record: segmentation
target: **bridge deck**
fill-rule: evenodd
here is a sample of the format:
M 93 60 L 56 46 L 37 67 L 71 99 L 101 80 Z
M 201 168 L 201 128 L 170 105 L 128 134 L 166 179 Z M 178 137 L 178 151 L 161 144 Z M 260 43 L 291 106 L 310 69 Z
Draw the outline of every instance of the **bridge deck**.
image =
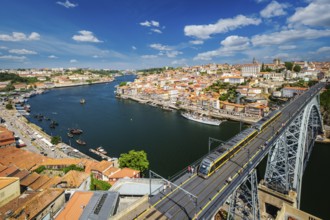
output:
M 252 169 L 256 167 L 263 157 L 269 152 L 270 145 L 263 149 L 261 146 L 267 141 L 270 142 L 287 126 L 294 115 L 301 111 L 301 108 L 305 106 L 319 91 L 323 86 L 318 84 L 283 107 L 281 116 L 261 132 L 253 139 L 232 158 L 225 163 L 211 176 L 207 179 L 203 179 L 195 174 L 186 174 L 179 179 L 175 183 L 187 191 L 198 197 L 197 202 L 197 207 L 193 198 L 177 188 L 167 189 L 158 193 L 158 194 L 150 199 L 151 208 L 147 210 L 138 217 L 138 219 L 175 219 L 179 220 L 186 219 L 208 219 L 224 202 L 228 197 L 240 184 Z M 230 177 L 233 179 L 229 185 L 226 181 Z

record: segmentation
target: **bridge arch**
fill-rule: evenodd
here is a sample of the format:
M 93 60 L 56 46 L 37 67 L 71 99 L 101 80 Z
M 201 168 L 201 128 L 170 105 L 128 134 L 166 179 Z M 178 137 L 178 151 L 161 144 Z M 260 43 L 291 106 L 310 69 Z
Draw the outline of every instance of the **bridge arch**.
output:
M 301 110 L 293 120 L 289 122 L 289 126 L 282 132 L 274 143 L 269 153 L 265 176 L 265 183 L 267 187 L 287 195 L 291 190 L 297 193 L 296 201 L 296 205 L 299 209 L 303 173 L 312 150 L 316 136 L 323 127 L 321 113 L 320 115 L 319 100 L 317 96 L 310 100 L 308 104 Z

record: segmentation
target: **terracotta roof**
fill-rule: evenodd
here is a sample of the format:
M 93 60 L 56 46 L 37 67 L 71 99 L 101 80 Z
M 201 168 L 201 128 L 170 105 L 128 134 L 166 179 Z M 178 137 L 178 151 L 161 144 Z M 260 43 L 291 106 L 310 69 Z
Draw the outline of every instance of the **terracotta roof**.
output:
M 24 186 L 28 186 L 37 180 L 40 176 L 40 175 L 34 172 L 32 173 L 23 179 L 20 183 L 20 185 Z
M 20 170 L 19 172 L 11 176 L 14 177 L 18 177 L 21 181 L 23 179 L 30 174 L 30 172 L 26 170 Z
M 0 189 L 2 189 L 13 183 L 20 180 L 18 179 L 20 178 L 12 177 L 0 177 Z
M 104 160 L 102 160 L 102 161 L 94 165 L 91 169 L 92 170 L 96 170 L 100 172 L 103 172 L 108 169 L 108 168 L 113 167 L 113 162 L 108 161 Z
M 14 212 L 19 208 L 25 204 L 39 193 L 41 192 L 28 192 L 28 191 L 15 198 L 5 205 L 0 208 L 0 220 L 2 220 L 6 219 L 6 212 L 10 211 Z
M 49 181 L 50 181 L 50 178 L 46 176 L 43 175 L 39 177 L 39 178 L 27 187 L 31 188 L 33 190 L 38 190 L 38 189 Z
M 50 166 L 63 165 L 70 165 L 74 164 L 76 165 L 80 163 L 83 163 L 82 159 L 70 158 L 58 158 L 60 159 L 47 158 L 47 159 L 39 165 L 42 166 L 40 165 L 48 166 L 46 165 Z
M 115 173 L 114 174 L 109 176 L 109 178 L 115 179 L 113 178 L 118 179 L 128 177 L 130 178 L 135 176 L 136 174 L 140 173 L 140 171 L 129 168 L 124 168 L 119 171 Z
M 296 90 L 307 90 L 307 88 L 301 87 L 285 87 L 282 89 Z
M 55 188 L 56 188 L 56 187 L 61 181 L 62 177 L 56 176 L 52 178 L 47 182 L 38 189 L 40 189 Z
M 3 146 L 15 143 L 15 139 L 13 133 L 14 132 L 12 132 L 7 129 L 3 127 L 0 127 L 0 146 Z
M 103 175 L 108 176 L 109 176 L 115 173 L 116 172 L 117 172 L 121 169 L 114 167 L 110 167 L 110 168 L 104 171 L 103 174 Z
M 61 182 L 65 182 L 67 183 L 65 188 L 76 188 L 80 187 L 83 182 L 89 177 L 89 175 L 88 173 L 72 170 L 71 170 L 64 176 L 62 178 Z
M 18 168 L 22 169 L 26 169 L 29 170 L 37 164 L 41 163 L 46 157 L 43 156 L 38 154 L 34 153 L 21 149 L 19 149 L 15 147 L 7 147 L 3 148 L 0 148 L 0 158 L 1 164 L 8 166 L 12 164 L 15 164 Z
M 7 169 L 7 166 L 3 166 L 5 165 L 0 164 L 0 172 L 1 172 L 6 169 Z
M 86 207 L 93 195 L 93 192 L 80 192 L 78 191 L 73 194 L 73 195 L 64 208 L 60 213 L 55 219 L 56 220 L 68 220 L 79 219 L 83 212 L 83 207 Z
M 27 219 L 33 219 L 40 212 L 48 206 L 64 193 L 64 189 L 55 189 L 51 188 L 53 189 L 47 189 L 39 193 L 23 205 L 22 205 L 13 213 L 13 217 L 16 219 L 22 219 L 22 220 L 27 218 L 26 214 L 28 213 L 29 214 L 29 218 Z
M 1 172 L 0 173 L 0 177 L 6 177 L 19 171 L 17 168 L 18 167 L 13 166 L 9 166 L 9 167 Z

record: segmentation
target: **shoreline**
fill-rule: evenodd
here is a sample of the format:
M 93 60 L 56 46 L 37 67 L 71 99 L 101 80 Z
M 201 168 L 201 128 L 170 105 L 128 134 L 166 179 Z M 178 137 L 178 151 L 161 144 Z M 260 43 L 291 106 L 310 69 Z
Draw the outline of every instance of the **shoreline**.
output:
M 217 112 L 212 112 L 201 110 L 199 110 L 195 108 L 187 106 L 182 106 L 178 107 L 174 105 L 165 105 L 162 103 L 158 101 L 152 100 L 141 99 L 137 97 L 130 96 L 128 95 L 116 94 L 117 99 L 118 98 L 125 99 L 129 99 L 137 102 L 143 104 L 154 104 L 153 106 L 157 107 L 161 107 L 161 109 L 165 107 L 168 107 L 175 110 L 186 110 L 191 111 L 208 116 L 209 117 L 216 118 L 222 120 L 229 120 L 236 121 L 240 122 L 241 121 L 247 124 L 252 124 L 260 120 L 260 118 L 254 117 L 241 116 L 238 114 L 239 115 L 229 114 L 225 113 L 225 111 L 216 113 Z

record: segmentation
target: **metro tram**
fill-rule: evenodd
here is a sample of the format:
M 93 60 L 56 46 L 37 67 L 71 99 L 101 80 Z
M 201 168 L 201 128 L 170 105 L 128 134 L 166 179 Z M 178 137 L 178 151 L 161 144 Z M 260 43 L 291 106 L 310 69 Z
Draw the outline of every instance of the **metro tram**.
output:
M 223 145 L 215 150 L 204 158 L 199 166 L 197 170 L 197 175 L 205 179 L 210 176 L 226 162 L 242 149 L 246 144 L 253 140 L 256 135 L 261 132 L 281 115 L 281 110 L 277 110 L 272 112 L 257 122 L 251 127 L 246 129 L 232 138 Z

